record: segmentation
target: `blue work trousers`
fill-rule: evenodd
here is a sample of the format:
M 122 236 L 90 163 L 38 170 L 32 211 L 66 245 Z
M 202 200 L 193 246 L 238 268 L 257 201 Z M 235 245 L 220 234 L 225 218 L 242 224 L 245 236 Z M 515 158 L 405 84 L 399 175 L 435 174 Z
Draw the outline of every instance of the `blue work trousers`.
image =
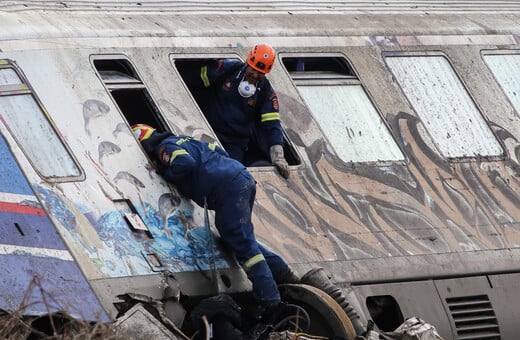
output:
M 247 170 L 243 170 L 227 183 L 223 183 L 214 197 L 215 223 L 225 246 L 234 253 L 239 263 L 243 266 L 251 259 L 260 254 L 264 254 L 265 260 L 261 260 L 250 267 L 244 268 L 249 279 L 253 285 L 253 295 L 259 301 L 280 301 L 280 296 L 276 283 L 273 277 L 272 271 L 276 272 L 283 271 L 287 266 L 284 260 L 279 256 L 258 243 L 255 237 L 251 216 L 256 193 L 256 184 L 254 179 Z

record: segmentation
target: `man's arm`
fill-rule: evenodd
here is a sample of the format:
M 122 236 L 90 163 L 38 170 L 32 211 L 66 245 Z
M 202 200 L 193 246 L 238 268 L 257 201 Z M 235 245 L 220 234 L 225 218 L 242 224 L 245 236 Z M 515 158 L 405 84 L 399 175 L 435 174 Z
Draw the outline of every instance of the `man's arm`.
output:
M 211 60 L 200 68 L 199 73 L 199 78 L 201 82 L 205 88 L 214 87 L 220 87 L 224 83 L 225 79 L 240 69 L 244 65 L 239 60 L 231 59 L 214 59 L 216 60 Z
M 272 164 L 276 167 L 280 174 L 285 178 L 289 178 L 289 166 L 284 156 L 283 143 L 283 130 L 281 126 L 278 99 L 275 91 L 270 85 L 265 87 L 269 91 L 266 99 L 261 106 L 260 117 L 261 126 L 265 133 L 269 147 L 269 153 Z
M 287 179 L 290 175 L 288 162 L 286 161 L 282 145 L 272 145 L 270 148 L 270 156 L 272 164 L 274 165 L 282 176 Z

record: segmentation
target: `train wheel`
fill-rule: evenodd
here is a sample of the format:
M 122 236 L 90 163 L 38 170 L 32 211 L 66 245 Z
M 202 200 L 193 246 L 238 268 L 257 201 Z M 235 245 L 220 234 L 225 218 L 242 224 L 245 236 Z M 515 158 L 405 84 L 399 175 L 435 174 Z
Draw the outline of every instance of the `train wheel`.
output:
M 350 340 L 354 339 L 356 335 L 354 328 L 348 316 L 338 303 L 326 293 L 319 289 L 308 285 L 300 284 L 286 284 L 279 286 L 280 293 L 283 301 L 303 307 L 309 315 L 310 321 L 310 326 L 307 332 L 312 335 L 330 337 L 338 337 Z

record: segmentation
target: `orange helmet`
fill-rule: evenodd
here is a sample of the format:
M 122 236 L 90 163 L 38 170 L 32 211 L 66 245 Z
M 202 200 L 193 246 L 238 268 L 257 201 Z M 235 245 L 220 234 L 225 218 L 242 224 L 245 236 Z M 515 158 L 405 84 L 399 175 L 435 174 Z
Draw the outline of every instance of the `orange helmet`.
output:
M 148 125 L 144 124 L 134 124 L 136 125 L 132 125 L 132 129 L 136 138 L 141 142 L 146 139 L 150 137 L 155 130 L 154 128 Z
M 266 44 L 261 44 L 253 47 L 249 53 L 247 57 L 247 64 L 255 70 L 265 74 L 270 72 L 275 61 L 275 51 L 270 45 Z

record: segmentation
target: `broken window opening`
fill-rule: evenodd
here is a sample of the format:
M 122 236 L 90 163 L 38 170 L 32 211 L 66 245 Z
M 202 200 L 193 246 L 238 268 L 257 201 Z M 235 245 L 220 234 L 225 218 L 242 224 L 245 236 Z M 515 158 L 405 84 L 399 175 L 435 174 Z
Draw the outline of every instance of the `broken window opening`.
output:
M 213 59 L 207 58 L 187 58 L 185 59 L 176 59 L 174 63 L 180 75 L 206 119 L 209 121 L 208 117 L 207 100 L 209 97 L 207 92 L 212 90 L 206 88 L 202 88 L 196 84 L 190 82 L 194 74 L 200 74 L 202 66 L 206 64 Z M 259 147 L 258 143 L 250 142 L 247 149 L 245 157 L 244 164 L 249 167 L 253 167 L 272 166 L 269 155 Z M 282 126 L 284 140 L 283 145 L 285 158 L 289 165 L 297 165 L 301 164 L 301 160 L 289 139 L 285 131 Z
M 352 80 L 352 84 L 360 84 L 358 79 L 353 70 L 344 58 L 338 57 L 284 57 L 282 60 L 283 64 L 291 76 L 292 80 L 307 80 L 311 79 L 317 81 L 324 79 L 333 80 L 331 79 Z
M 140 81 L 137 73 L 130 63 L 125 59 L 95 59 L 94 64 L 97 70 L 101 74 L 118 74 L 125 75 L 130 78 L 137 79 L 135 80 Z
M 167 125 L 161 115 L 158 108 L 154 102 L 145 85 L 141 80 L 136 70 L 128 60 L 121 57 L 116 57 L 108 59 L 97 56 L 93 58 L 93 64 L 106 88 L 108 89 L 114 101 L 126 119 L 130 126 L 136 124 L 140 123 L 149 125 L 153 127 L 159 132 L 169 131 Z

